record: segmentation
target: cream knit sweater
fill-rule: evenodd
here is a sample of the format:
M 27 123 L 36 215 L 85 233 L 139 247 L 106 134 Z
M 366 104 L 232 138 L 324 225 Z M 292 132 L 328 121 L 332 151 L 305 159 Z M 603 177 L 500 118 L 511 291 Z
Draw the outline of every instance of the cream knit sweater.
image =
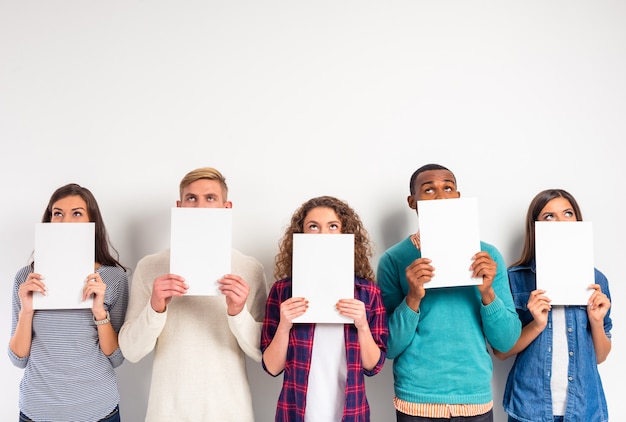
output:
M 233 421 L 242 422 L 254 420 L 250 389 L 248 383 L 244 353 L 256 361 L 261 361 L 260 342 L 260 332 L 268 290 L 263 267 L 256 259 L 246 256 L 235 250 L 232 251 L 232 273 L 241 276 L 251 288 L 245 309 L 233 318 L 227 315 L 225 296 L 200 296 L 174 297 L 163 314 L 155 312 L 149 303 L 154 279 L 169 272 L 169 249 L 159 253 L 146 256 L 138 262 L 131 284 L 129 303 L 125 322 L 119 333 L 119 345 L 126 359 L 135 363 L 154 350 L 154 359 L 146 422 L 170 422 L 201 421 L 224 422 Z

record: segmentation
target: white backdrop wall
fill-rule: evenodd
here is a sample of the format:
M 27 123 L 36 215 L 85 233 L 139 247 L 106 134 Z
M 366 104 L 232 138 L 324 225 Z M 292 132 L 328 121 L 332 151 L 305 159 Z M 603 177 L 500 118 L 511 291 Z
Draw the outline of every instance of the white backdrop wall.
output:
M 626 413 L 626 403 L 618 397 L 625 374 L 620 359 L 624 353 L 624 280 L 619 261 L 625 256 L 623 207 L 624 143 L 626 136 L 626 4 L 622 1 L 368 1 L 146 1 L 0 1 L 0 178 L 2 185 L 0 285 L 0 338 L 8 345 L 10 330 L 10 294 L 15 271 L 28 261 L 33 245 L 34 229 L 54 188 L 73 181 L 90 188 L 100 203 L 111 239 L 123 262 L 133 269 L 139 258 L 169 246 L 169 210 L 176 203 L 179 181 L 189 169 L 214 165 L 226 174 L 234 204 L 234 246 L 262 261 L 270 281 L 277 242 L 292 212 L 308 198 L 326 193 L 347 200 L 362 217 L 376 246 L 375 265 L 381 252 L 416 229 L 416 217 L 406 205 L 409 175 L 419 166 L 432 161 L 447 165 L 456 173 L 462 194 L 479 198 L 481 238 L 498 246 L 509 264 L 520 255 L 526 205 L 539 190 L 554 187 L 566 188 L 578 198 L 586 220 L 594 222 L 595 265 L 609 277 L 613 296 L 613 351 L 601 369 L 612 417 Z M 126 362 L 118 370 L 124 421 L 144 420 L 151 361 L 150 355 L 138 364 Z M 248 362 L 257 421 L 272 421 L 281 380 L 265 374 L 257 363 Z M 382 373 L 366 381 L 374 421 L 394 420 L 392 362 L 388 361 Z M 23 372 L 0 359 L 0 420 L 17 420 L 18 384 Z M 494 397 L 497 421 L 505 420 L 500 403 L 510 362 L 494 362 Z M 204 359 L 220 359 L 207 350 Z

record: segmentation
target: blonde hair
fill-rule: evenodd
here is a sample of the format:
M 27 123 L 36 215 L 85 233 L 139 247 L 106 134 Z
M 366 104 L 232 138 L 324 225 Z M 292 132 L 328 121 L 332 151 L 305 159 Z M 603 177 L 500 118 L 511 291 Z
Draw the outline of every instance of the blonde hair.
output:
M 223 192 L 224 200 L 226 202 L 228 194 L 228 189 L 225 178 L 217 169 L 210 167 L 203 167 L 191 171 L 186 174 L 181 181 L 179 187 L 179 193 L 181 200 L 182 198 L 184 188 L 195 181 L 203 179 L 214 180 L 220 183 Z

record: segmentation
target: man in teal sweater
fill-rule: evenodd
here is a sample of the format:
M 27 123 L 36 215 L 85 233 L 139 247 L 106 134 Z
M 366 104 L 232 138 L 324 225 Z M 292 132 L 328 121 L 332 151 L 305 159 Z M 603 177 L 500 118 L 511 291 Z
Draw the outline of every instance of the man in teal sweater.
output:
M 388 358 L 393 359 L 395 397 L 394 402 L 398 422 L 419 422 L 448 420 L 470 422 L 493 422 L 492 375 L 492 360 L 487 344 L 500 351 L 508 350 L 516 343 L 521 331 L 521 325 L 513 304 L 504 259 L 494 246 L 481 242 L 481 251 L 474 255 L 471 268 L 474 277 L 482 277 L 482 285 L 425 289 L 423 285 L 433 278 L 435 269 L 428 258 L 421 256 L 419 231 L 386 250 L 379 260 L 377 275 L 389 321 Z M 410 181 L 409 207 L 417 211 L 417 200 L 460 198 L 455 176 L 449 169 L 437 164 L 427 164 L 414 172 Z

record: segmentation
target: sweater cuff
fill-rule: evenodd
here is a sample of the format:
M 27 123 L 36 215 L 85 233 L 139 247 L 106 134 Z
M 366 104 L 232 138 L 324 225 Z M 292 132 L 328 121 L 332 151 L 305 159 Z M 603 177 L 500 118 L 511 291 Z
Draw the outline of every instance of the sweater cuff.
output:
M 407 321 L 415 324 L 416 325 L 418 324 L 420 317 L 419 308 L 417 312 L 410 307 L 406 302 L 406 297 L 402 301 L 399 306 L 402 317 Z
M 489 304 L 487 305 L 482 305 L 481 310 L 482 313 L 487 316 L 491 316 L 496 314 L 506 309 L 503 301 L 496 295 L 495 299 Z
M 149 301 L 147 305 L 146 320 L 150 327 L 158 326 L 159 327 L 163 327 L 167 319 L 168 307 L 162 312 L 158 312 L 154 310 Z

